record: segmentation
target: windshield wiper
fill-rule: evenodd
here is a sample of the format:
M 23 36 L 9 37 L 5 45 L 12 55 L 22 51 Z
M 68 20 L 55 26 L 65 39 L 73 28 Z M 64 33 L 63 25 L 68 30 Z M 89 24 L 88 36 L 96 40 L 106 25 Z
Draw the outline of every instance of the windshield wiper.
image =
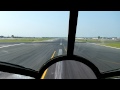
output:
M 112 70 L 111 70 L 104 72 L 101 73 L 101 79 L 104 78 L 102 79 L 109 78 L 107 79 L 112 78 L 113 78 L 117 76 L 120 76 L 120 68 Z
M 118 71 L 120 71 L 120 68 L 111 70 L 103 72 L 102 73 L 102 74 L 107 73 Z
M 38 74 L 39 72 L 32 69 L 28 68 L 18 65 L 6 62 L 4 62 L 0 61 L 0 71 L 12 73 L 25 75 L 35 77 L 33 78 L 38 78 Z
M 35 71 L 35 70 L 28 68 L 25 67 L 20 65 L 14 64 L 8 62 L 4 62 L 0 61 L 0 65 L 3 65 L 12 67 L 24 69 L 29 70 Z

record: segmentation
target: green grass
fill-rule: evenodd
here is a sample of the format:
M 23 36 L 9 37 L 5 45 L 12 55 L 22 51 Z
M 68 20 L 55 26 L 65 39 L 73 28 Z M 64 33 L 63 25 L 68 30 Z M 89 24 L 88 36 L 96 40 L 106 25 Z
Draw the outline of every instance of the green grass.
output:
M 103 40 L 91 39 L 76 39 L 77 42 L 83 42 L 96 43 L 103 45 L 114 47 L 120 48 L 120 41 L 108 40 Z
M 111 43 L 104 43 L 104 45 L 114 47 L 120 48 L 120 42 L 115 42 Z
M 51 39 L 49 38 L 15 38 L 13 39 L 0 39 L 0 42 L 37 42 L 47 40 Z
M 95 43 L 100 43 L 102 41 L 95 39 L 76 39 L 76 41 L 80 42 L 84 42 Z

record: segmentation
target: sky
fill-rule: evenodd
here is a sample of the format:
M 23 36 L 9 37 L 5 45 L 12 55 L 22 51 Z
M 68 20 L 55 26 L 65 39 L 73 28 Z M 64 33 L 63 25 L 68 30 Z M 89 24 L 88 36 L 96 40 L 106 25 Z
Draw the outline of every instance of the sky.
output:
M 79 11 L 78 20 L 77 30 L 76 35 L 78 37 L 99 37 L 97 36 L 106 37 L 120 37 L 120 11 Z
M 0 35 L 7 36 L 12 36 L 10 35 L 18 36 L 35 37 L 65 37 L 63 36 L 67 37 L 68 33 L 69 17 L 69 11 L 63 11 L 65 12 L 59 11 L 0 11 Z
M 69 16 L 69 11 L 0 11 L 0 35 L 6 36 L 10 36 L 12 35 L 17 36 L 36 37 L 67 37 L 68 35 Z M 120 37 L 120 11 L 79 11 L 78 20 L 77 31 L 76 36 L 79 37 L 99 37 L 97 36 L 106 37 Z

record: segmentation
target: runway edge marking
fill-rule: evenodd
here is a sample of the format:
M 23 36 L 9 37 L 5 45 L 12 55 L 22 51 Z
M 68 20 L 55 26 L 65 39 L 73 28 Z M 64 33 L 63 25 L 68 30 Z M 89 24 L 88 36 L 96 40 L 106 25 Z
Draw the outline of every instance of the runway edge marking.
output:
M 120 48 L 110 46 L 97 44 L 95 43 L 89 43 L 92 44 L 102 46 L 112 48 L 116 49 L 120 49 Z
M 25 43 L 22 43 L 18 44 L 8 45 L 0 47 L 1 48 L 13 46 L 20 45 L 26 44 Z

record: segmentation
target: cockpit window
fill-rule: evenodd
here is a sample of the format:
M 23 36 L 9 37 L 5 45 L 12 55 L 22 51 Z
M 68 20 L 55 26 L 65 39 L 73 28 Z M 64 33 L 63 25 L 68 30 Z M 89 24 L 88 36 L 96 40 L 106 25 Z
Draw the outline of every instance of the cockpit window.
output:
M 42 65 L 48 60 L 49 60 L 54 57 L 61 55 L 66 55 L 67 53 L 67 39 L 68 35 L 69 15 L 69 11 L 0 11 L 0 61 L 5 62 L 6 62 L 22 66 L 24 66 L 24 67 L 36 70 L 36 71 L 39 70 Z
M 89 60 L 97 66 L 101 73 L 102 72 L 103 72 L 120 68 L 120 11 L 79 11 L 78 20 L 76 35 L 75 42 L 74 54 L 85 58 Z

